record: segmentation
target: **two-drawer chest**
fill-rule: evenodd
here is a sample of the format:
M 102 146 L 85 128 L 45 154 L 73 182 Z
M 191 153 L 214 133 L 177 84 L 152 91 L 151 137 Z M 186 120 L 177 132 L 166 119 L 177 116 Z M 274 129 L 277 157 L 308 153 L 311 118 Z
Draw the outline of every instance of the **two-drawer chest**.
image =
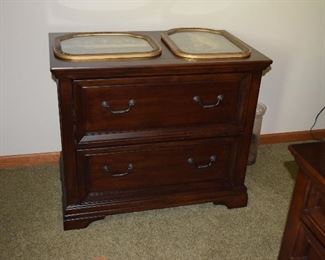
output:
M 250 56 L 245 58 L 187 59 L 175 56 L 161 40 L 161 32 L 140 32 L 149 36 L 161 47 L 161 55 L 149 58 L 112 59 L 85 61 L 72 61 L 58 59 L 53 53 L 54 39 L 63 34 L 50 34 L 50 47 L 51 71 L 57 82 L 62 146 L 61 167 L 61 176 L 63 195 L 64 229 L 85 228 L 91 222 L 112 214 L 207 202 L 225 205 L 230 208 L 247 206 L 247 192 L 244 184 L 246 167 L 262 72 L 271 64 L 271 60 L 252 48 Z

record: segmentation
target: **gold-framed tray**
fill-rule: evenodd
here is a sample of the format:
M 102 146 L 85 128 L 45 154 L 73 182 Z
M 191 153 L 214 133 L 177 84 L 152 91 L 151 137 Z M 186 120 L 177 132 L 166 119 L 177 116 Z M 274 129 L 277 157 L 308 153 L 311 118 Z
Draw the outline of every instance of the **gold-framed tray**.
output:
M 137 33 L 129 32 L 87 32 L 82 33 L 71 33 L 56 37 L 54 41 L 53 49 L 55 56 L 61 59 L 73 61 L 85 61 L 115 59 L 148 58 L 157 56 L 161 54 L 161 48 L 153 39 L 148 36 Z
M 164 42 L 176 56 L 192 59 L 205 59 L 228 58 L 245 58 L 250 56 L 251 50 L 247 45 L 240 40 L 224 30 L 217 30 L 205 28 L 175 28 L 162 33 L 161 32 L 161 37 Z

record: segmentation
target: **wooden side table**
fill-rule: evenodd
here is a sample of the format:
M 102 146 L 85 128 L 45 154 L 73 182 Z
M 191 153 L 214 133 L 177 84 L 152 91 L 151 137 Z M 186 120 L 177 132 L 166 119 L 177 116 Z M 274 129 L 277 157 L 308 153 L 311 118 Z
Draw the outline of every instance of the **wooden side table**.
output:
M 318 260 L 325 259 L 325 142 L 309 143 L 290 145 L 289 149 L 294 156 L 296 161 L 299 166 L 299 170 L 288 215 L 287 221 L 283 237 L 279 255 L 279 259 L 312 259 Z

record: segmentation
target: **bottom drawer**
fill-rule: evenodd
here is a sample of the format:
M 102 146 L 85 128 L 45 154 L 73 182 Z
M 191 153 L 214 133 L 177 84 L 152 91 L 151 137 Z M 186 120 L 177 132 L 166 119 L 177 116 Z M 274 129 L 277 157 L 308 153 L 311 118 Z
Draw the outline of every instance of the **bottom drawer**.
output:
M 82 150 L 78 150 L 78 165 L 79 189 L 84 197 L 92 193 L 101 192 L 112 192 L 119 193 L 125 191 L 157 188 L 170 185 L 174 185 L 199 182 L 206 182 L 229 179 L 230 174 L 235 157 L 236 138 L 221 138 L 196 141 L 161 143 L 96 149 Z

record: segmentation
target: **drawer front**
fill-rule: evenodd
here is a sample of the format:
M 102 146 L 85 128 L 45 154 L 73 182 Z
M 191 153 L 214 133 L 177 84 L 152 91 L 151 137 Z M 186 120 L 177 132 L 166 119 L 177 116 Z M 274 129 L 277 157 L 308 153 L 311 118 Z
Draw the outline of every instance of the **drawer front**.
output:
M 213 124 L 235 125 L 239 128 L 243 127 L 246 104 L 247 106 L 250 77 L 246 74 L 236 73 L 238 74 L 225 74 L 190 76 L 156 77 L 128 79 L 94 80 L 75 81 L 76 97 L 76 108 L 78 135 L 81 139 L 84 135 L 102 132 L 111 133 L 132 131 L 175 128 L 176 127 L 199 126 Z
M 131 190 L 138 190 L 157 187 L 157 188 L 170 185 L 184 184 L 198 182 L 205 182 L 223 180 L 228 180 L 230 175 L 231 165 L 234 161 L 235 147 L 235 139 L 229 138 L 224 138 L 215 140 L 163 143 L 159 144 L 137 145 L 126 147 L 120 147 L 100 149 L 82 150 L 78 152 L 79 187 L 81 187 L 83 197 L 95 192 L 121 192 Z
M 325 248 L 325 191 L 324 187 L 312 181 L 308 192 L 308 196 L 306 198 L 306 203 L 303 210 L 301 219 L 308 228 L 313 234 L 323 245 Z

